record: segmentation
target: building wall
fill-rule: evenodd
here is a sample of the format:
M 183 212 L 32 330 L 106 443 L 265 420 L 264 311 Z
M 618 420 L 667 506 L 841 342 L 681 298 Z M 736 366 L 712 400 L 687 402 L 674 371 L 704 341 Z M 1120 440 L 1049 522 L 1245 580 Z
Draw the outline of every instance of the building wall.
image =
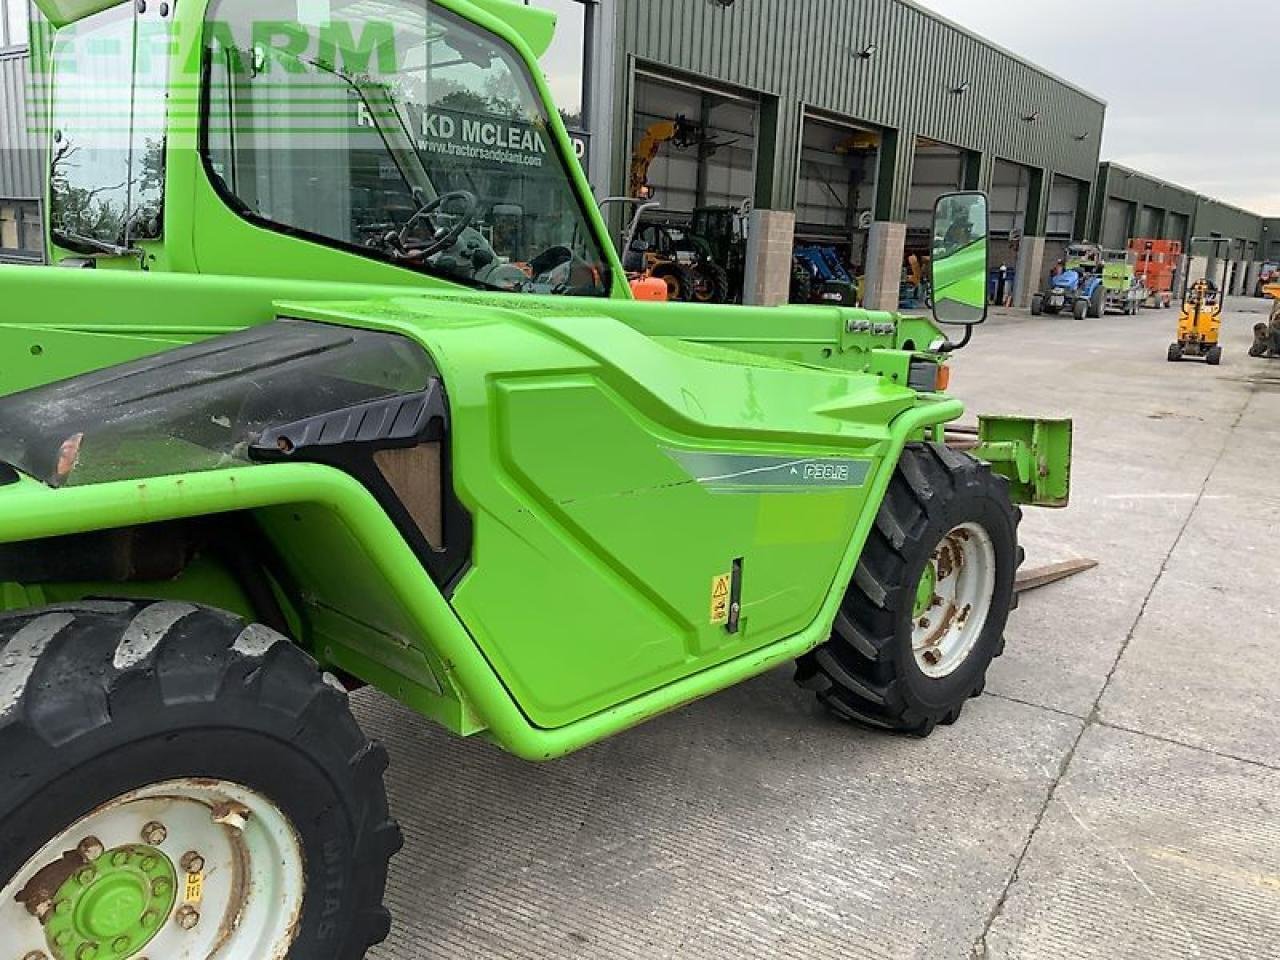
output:
M 897 133 L 885 143 L 891 154 L 883 165 L 879 219 L 906 220 L 917 137 L 925 137 L 982 154 L 983 181 L 989 181 L 994 157 L 1091 182 L 1095 173 L 1105 109 L 1103 102 L 905 0 L 755 0 L 725 5 L 689 0 L 612 0 L 616 5 L 616 116 L 632 115 L 632 80 L 636 66 L 654 68 L 698 82 L 722 85 L 761 96 L 763 117 L 756 204 L 785 210 L 793 207 L 802 114 L 806 107 Z M 629 143 L 615 142 L 612 185 L 615 191 L 624 184 Z M 967 82 L 965 94 L 950 92 Z M 876 47 L 869 58 L 859 52 Z
M 1222 255 L 1233 260 L 1254 260 L 1262 256 L 1265 220 L 1259 216 L 1188 189 L 1114 163 L 1102 163 L 1099 167 L 1088 238 L 1112 247 L 1129 237 L 1156 233 L 1163 238 L 1179 240 L 1187 245 L 1193 237 L 1221 236 L 1235 241 L 1231 251 Z M 1207 244 L 1193 252 L 1206 256 L 1212 252 Z

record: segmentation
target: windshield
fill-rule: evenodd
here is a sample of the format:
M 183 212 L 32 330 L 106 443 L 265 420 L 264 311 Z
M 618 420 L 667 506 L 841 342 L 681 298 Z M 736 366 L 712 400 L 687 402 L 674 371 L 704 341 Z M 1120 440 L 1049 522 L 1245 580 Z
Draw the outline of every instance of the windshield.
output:
M 208 168 L 216 184 L 242 214 L 283 229 L 471 286 L 542 293 L 607 295 L 610 283 L 608 268 L 570 176 L 544 104 L 522 59 L 500 39 L 427 0 L 223 0 L 211 5 L 205 40 L 209 76 L 205 142 Z

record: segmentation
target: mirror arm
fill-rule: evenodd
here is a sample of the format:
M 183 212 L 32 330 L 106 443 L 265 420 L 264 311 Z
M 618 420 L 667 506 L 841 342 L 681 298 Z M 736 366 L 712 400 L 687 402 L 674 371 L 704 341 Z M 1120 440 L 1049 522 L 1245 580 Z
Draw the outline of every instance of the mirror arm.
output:
M 937 352 L 945 354 L 957 351 L 968 345 L 971 340 L 973 333 L 973 325 L 966 325 L 964 335 L 958 342 L 954 342 L 949 339 L 945 341 L 937 348 Z

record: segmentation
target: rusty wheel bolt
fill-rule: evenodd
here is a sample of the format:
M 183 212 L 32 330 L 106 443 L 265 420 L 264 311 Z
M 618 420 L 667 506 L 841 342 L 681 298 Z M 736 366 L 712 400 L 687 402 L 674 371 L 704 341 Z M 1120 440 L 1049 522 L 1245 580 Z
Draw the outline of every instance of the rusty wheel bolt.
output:
M 104 851 L 103 845 L 97 837 L 89 836 L 82 840 L 78 846 L 79 853 L 88 861 L 95 861 L 103 855 Z
M 146 824 L 143 828 L 141 834 L 143 841 L 150 846 L 158 846 L 164 843 L 167 838 L 167 829 L 163 824 L 153 821 Z
M 180 861 L 180 865 L 187 873 L 194 874 L 202 873 L 205 866 L 204 858 L 197 851 L 189 851 L 182 856 Z
M 184 905 L 175 913 L 175 919 L 179 926 L 184 930 L 191 930 L 199 923 L 200 917 L 199 912 L 189 905 Z
M 928 618 L 921 618 L 919 621 L 919 626 L 922 628 L 927 628 L 930 626 L 930 622 Z
M 933 650 L 927 650 L 923 655 L 925 660 L 931 665 L 935 665 L 939 662 L 940 658 L 939 654 Z

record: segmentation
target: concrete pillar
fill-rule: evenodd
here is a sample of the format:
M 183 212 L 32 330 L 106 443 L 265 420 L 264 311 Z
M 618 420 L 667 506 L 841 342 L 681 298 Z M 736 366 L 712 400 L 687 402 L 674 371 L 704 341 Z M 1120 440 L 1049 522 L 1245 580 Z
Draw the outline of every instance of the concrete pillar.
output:
M 1261 261 L 1251 261 L 1248 265 L 1246 273 L 1246 284 L 1245 295 L 1249 297 L 1254 297 L 1257 291 L 1262 265 Z
M 907 228 L 905 223 L 882 221 L 874 221 L 869 229 L 863 304 L 867 309 L 893 311 L 898 310 Z
M 1042 288 L 1042 275 L 1044 271 L 1045 238 L 1041 236 L 1024 236 L 1021 241 L 1019 247 L 1013 296 L 1013 307 L 1020 309 L 1029 308 L 1032 295 Z
M 786 304 L 789 299 L 795 228 L 795 212 L 755 208 L 751 214 L 746 256 L 743 303 L 751 305 L 774 306 Z

